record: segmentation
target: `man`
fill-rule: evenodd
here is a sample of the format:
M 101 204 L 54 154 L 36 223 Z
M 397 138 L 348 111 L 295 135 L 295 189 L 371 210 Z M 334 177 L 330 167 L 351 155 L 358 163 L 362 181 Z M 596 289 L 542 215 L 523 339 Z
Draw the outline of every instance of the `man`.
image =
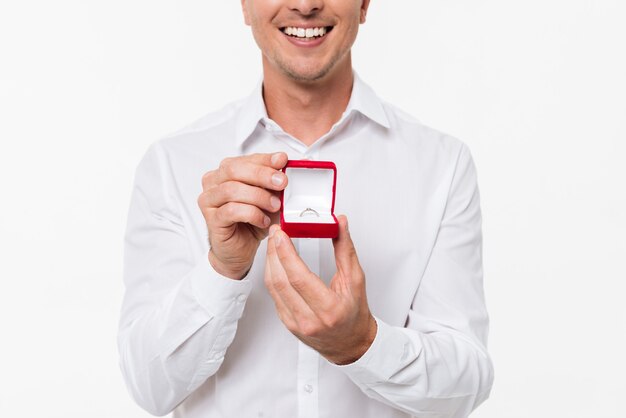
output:
M 263 80 L 250 97 L 207 116 L 186 129 L 153 144 L 137 168 L 126 233 L 125 264 L 126 293 L 120 325 L 119 344 L 122 370 L 133 397 L 146 410 L 159 416 L 174 411 L 175 417 L 465 417 L 488 396 L 494 375 L 486 348 L 488 321 L 482 290 L 481 221 L 476 174 L 469 151 L 460 141 L 426 127 L 380 99 L 352 71 L 350 50 L 370 3 L 366 0 L 242 0 L 243 14 L 263 55 Z M 331 160 L 338 169 L 335 212 L 349 215 L 339 217 L 339 236 L 335 239 L 290 239 L 277 224 L 278 194 L 290 181 L 281 170 L 289 159 Z

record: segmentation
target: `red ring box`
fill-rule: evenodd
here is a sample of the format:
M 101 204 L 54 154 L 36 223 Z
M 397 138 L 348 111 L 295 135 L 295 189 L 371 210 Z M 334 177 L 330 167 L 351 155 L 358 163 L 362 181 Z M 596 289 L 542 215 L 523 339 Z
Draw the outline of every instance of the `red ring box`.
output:
M 338 234 L 338 221 L 334 214 L 337 169 L 333 162 L 325 161 L 297 160 L 289 160 L 282 170 L 288 178 L 288 186 L 280 193 L 281 202 L 280 219 L 281 229 L 292 238 L 336 238 Z M 319 216 L 311 211 L 302 212 L 307 209 L 313 209 Z

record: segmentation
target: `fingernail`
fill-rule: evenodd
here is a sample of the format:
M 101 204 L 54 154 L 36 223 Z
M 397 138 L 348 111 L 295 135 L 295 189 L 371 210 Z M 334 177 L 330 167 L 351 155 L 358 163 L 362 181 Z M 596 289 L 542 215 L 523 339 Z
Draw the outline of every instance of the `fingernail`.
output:
M 264 225 L 266 228 L 270 226 L 271 221 L 269 217 L 267 216 L 265 216 L 264 221 L 263 220 Z
M 277 186 L 280 186 L 283 182 L 283 175 L 279 173 L 276 173 L 272 175 L 272 183 Z
M 273 209 L 277 209 L 280 207 L 281 203 L 280 199 L 277 197 L 276 196 L 272 196 L 270 200 L 272 201 L 270 202 Z
M 345 228 L 346 232 L 349 232 L 349 226 L 347 216 L 345 219 Z
M 274 241 L 274 245 L 277 247 L 281 245 L 282 241 L 282 237 L 280 232 L 276 231 L 273 236 Z
M 276 153 L 272 155 L 271 160 L 272 165 L 276 165 L 278 164 L 281 157 L 281 153 Z
M 274 225 L 270 227 L 269 233 L 269 237 L 272 238 L 277 230 L 279 229 L 278 225 Z

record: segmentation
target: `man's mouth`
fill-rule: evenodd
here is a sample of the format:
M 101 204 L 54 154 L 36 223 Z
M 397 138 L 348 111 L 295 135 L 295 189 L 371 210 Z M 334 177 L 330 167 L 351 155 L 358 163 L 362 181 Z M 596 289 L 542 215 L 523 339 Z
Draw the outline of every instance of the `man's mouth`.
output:
M 289 36 L 301 39 L 311 39 L 320 38 L 324 36 L 332 30 L 334 26 L 323 26 L 321 27 L 309 28 L 291 27 L 287 27 L 279 28 L 282 32 Z

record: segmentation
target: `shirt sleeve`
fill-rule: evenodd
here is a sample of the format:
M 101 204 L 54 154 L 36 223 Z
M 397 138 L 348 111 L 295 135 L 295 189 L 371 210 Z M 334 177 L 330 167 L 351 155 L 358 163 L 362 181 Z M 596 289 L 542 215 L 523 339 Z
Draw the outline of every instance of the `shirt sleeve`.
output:
M 377 317 L 378 330 L 374 341 L 366 353 L 356 362 L 340 367 L 362 391 L 373 398 L 418 417 L 465 417 L 489 396 L 493 380 L 493 366 L 487 351 L 488 318 L 483 291 L 481 215 L 475 166 L 468 149 L 463 145 L 459 153 L 444 212 L 436 241 L 404 327 L 390 326 Z
M 251 289 L 251 283 L 246 279 L 238 281 L 220 275 L 211 266 L 206 255 L 193 257 L 178 201 L 175 195 L 162 146 L 157 142 L 150 147 L 136 169 L 126 229 L 124 247 L 124 273 L 125 293 L 119 326 L 118 343 L 121 370 L 129 390 L 138 404 L 153 415 L 165 415 L 171 411 L 220 367 L 227 349 L 234 337 L 238 322 Z

